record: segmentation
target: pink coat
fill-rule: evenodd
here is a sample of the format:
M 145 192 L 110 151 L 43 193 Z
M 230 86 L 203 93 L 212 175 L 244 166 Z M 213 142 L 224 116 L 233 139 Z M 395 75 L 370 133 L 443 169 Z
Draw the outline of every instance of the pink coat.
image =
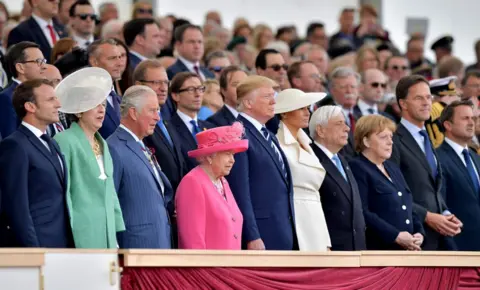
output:
M 181 180 L 177 190 L 175 198 L 178 228 L 179 244 L 179 249 L 208 249 L 241 250 L 241 235 L 242 231 L 243 217 L 236 203 L 226 179 L 222 178 L 226 199 L 220 194 L 208 176 L 201 167 L 197 166 Z

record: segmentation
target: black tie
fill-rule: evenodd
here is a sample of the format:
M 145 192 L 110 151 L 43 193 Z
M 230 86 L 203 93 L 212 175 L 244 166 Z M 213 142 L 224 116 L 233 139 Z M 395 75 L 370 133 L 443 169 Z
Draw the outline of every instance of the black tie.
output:
M 51 159 L 54 164 L 54 165 L 59 172 L 62 172 L 62 167 L 60 163 L 60 161 L 58 157 L 58 153 L 55 148 L 53 144 L 53 141 L 49 135 L 45 134 L 44 133 L 41 137 L 41 139 L 45 141 L 48 145 L 50 152 L 52 156 L 52 159 Z

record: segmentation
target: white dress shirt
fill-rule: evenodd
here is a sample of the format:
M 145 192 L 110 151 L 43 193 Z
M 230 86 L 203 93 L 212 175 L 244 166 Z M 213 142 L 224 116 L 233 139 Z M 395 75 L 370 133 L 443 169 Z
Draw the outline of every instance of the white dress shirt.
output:
M 50 47 L 52 47 L 53 49 L 54 43 L 53 45 L 53 40 L 51 36 L 50 31 L 47 26 L 50 25 L 51 25 L 56 36 L 56 40 L 58 41 L 60 39 L 54 27 L 53 22 L 50 18 L 49 22 L 32 13 L 32 17 L 38 24 L 42 30 L 46 38 L 49 43 Z
M 200 69 L 200 64 L 199 62 L 193 63 L 187 60 L 181 56 L 179 54 L 178 58 L 188 69 L 191 72 L 196 73 L 194 66 L 196 66 L 198 67 L 199 75 L 204 82 L 206 79 L 206 77 L 205 77 Z
M 351 127 L 349 115 L 350 114 L 354 115 L 353 114 L 353 109 L 347 109 L 342 107 L 342 111 L 345 117 L 346 122 L 349 127 Z
M 318 146 L 331 161 L 335 164 L 335 161 L 331 159 L 334 157 L 334 154 L 331 152 L 325 147 L 321 144 L 316 141 L 314 141 L 314 144 Z
M 90 44 L 94 41 L 94 37 L 95 36 L 91 35 L 86 39 L 75 34 L 72 35 L 73 40 L 75 40 L 76 41 L 78 46 L 83 49 L 87 49 Z
M 189 131 L 193 134 L 193 126 L 190 122 L 192 121 L 190 120 L 195 120 L 196 124 L 200 131 L 203 129 L 201 127 L 200 129 L 198 122 L 197 115 L 193 118 L 192 118 L 179 110 L 177 110 L 177 113 L 180 118 L 184 123 L 187 127 Z
M 238 117 L 239 113 L 237 110 L 230 106 L 226 104 L 225 105 L 234 116 L 236 118 Z
M 372 114 L 369 111 L 369 109 L 373 110 L 373 114 L 378 114 L 378 108 L 377 104 L 375 104 L 372 106 L 368 104 L 364 101 L 361 99 L 359 99 L 357 104 L 362 114 L 362 116 L 367 116 Z
M 467 147 L 463 147 L 450 139 L 446 137 L 445 137 L 444 141 L 449 145 L 450 145 L 455 152 L 466 167 L 466 161 L 463 154 L 463 150 L 465 150 L 466 149 L 469 153 L 469 149 L 467 145 Z M 471 160 L 471 161 L 477 177 L 477 180 L 479 177 L 478 172 L 474 163 L 473 164 L 473 160 Z
M 130 53 L 138 57 L 141 61 L 148 60 L 148 58 L 133 50 L 130 50 Z
M 257 129 L 259 133 L 263 136 L 263 132 L 261 131 L 264 126 L 264 124 L 262 124 L 258 121 L 252 117 L 242 112 L 238 114 L 242 116 L 246 119 Z

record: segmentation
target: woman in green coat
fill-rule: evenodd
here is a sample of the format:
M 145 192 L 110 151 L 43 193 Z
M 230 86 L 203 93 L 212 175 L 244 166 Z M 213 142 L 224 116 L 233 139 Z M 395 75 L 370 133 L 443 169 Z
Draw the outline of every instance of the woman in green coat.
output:
M 117 247 L 116 233 L 125 230 L 122 214 L 113 180 L 113 165 L 107 144 L 97 131 L 101 128 L 105 114 L 106 99 L 111 89 L 111 79 L 109 73 L 100 68 L 86 68 L 76 72 L 68 77 L 57 87 L 56 92 L 62 106 L 60 111 L 67 113 L 67 117 L 72 121 L 71 127 L 63 132 L 59 133 L 54 137 L 58 143 L 65 157 L 68 175 L 67 194 L 67 203 L 70 214 L 70 219 L 76 248 L 88 248 L 101 249 Z

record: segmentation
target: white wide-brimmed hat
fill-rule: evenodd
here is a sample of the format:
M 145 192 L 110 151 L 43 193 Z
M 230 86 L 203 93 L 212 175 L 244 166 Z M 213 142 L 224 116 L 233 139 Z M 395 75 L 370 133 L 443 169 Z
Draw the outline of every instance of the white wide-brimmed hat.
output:
M 285 89 L 278 94 L 276 98 L 275 110 L 275 114 L 277 114 L 294 111 L 295 110 L 309 106 L 323 99 L 327 94 L 322 92 L 316 93 L 304 93 L 303 91 L 296 89 Z
M 104 101 L 110 93 L 112 89 L 112 79 L 109 73 L 105 69 L 94 67 L 87 67 L 79 70 L 71 74 L 58 84 L 55 91 L 61 105 L 60 112 L 71 114 L 83 113 L 96 107 Z

